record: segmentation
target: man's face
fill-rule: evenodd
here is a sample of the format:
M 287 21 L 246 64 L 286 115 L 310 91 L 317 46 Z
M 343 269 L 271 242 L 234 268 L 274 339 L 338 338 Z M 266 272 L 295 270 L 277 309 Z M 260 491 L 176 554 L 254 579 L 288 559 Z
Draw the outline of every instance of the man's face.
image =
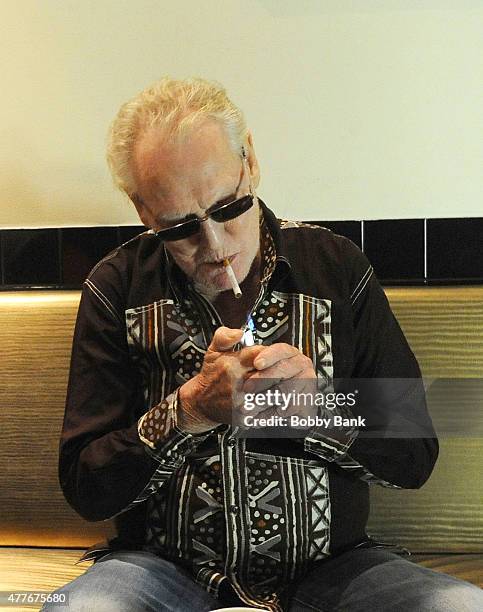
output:
M 222 126 L 213 121 L 207 121 L 178 143 L 163 143 L 163 133 L 158 129 L 153 129 L 144 134 L 138 142 L 134 152 L 133 167 L 137 190 L 135 205 L 144 224 L 158 231 L 187 219 L 189 215 L 203 217 L 212 206 L 221 202 L 226 203 L 249 193 L 249 175 L 253 176 L 252 183 L 255 188 L 259 181 L 258 166 L 250 139 L 247 149 L 248 161 L 243 163 L 241 157 L 232 150 Z M 166 242 L 166 246 L 179 266 L 194 282 L 199 291 L 211 297 L 232 287 L 221 262 L 224 258 L 228 258 L 239 283 L 245 279 L 259 250 L 259 236 L 258 205 L 256 205 L 240 216 L 225 223 L 218 223 L 210 219 L 202 223 L 200 231 L 195 235 L 178 241 Z

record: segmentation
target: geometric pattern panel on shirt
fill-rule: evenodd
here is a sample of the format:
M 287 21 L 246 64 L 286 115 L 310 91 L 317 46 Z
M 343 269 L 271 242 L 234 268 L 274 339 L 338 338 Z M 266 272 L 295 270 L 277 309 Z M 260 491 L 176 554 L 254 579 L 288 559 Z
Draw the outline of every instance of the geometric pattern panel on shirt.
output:
M 270 592 L 270 586 L 274 585 L 282 579 L 282 564 L 284 553 L 281 544 L 287 518 L 283 510 L 285 505 L 282 500 L 283 490 L 279 465 L 274 457 L 247 453 L 246 468 L 248 484 L 250 536 L 250 561 L 247 574 L 249 583 L 256 593 L 262 594 L 265 588 Z
M 254 335 L 256 344 L 272 344 L 276 342 L 286 342 L 297 348 L 304 354 L 312 359 L 320 385 L 324 388 L 332 383 L 333 375 L 333 362 L 331 334 L 331 300 L 316 298 L 303 294 L 274 291 L 261 302 L 253 314 L 253 318 L 256 330 Z
M 220 474 L 220 458 L 218 454 L 207 458 L 188 460 L 180 470 L 179 478 L 170 480 L 167 485 L 151 498 L 148 508 L 145 537 L 145 549 L 159 553 L 167 558 L 182 559 L 192 565 L 194 569 L 204 567 L 220 570 L 223 566 L 223 539 L 219 536 L 224 532 L 223 495 Z
M 328 556 L 330 541 L 330 506 L 327 469 L 314 461 L 246 452 L 246 466 L 249 506 L 250 546 L 247 581 L 254 593 L 262 597 L 284 582 L 295 580 L 302 574 L 308 561 L 316 561 Z
M 206 352 L 206 345 L 194 306 L 190 299 L 185 299 L 180 307 L 171 300 L 161 300 L 151 304 L 126 311 L 127 338 L 131 356 L 142 376 L 147 409 L 199 372 Z M 312 360 L 321 388 L 330 386 L 333 376 L 333 362 L 331 340 L 331 301 L 300 294 L 275 291 L 261 301 L 252 314 L 255 326 L 254 338 L 256 344 L 268 345 L 277 342 L 286 342 L 298 348 Z
M 238 566 L 256 596 L 265 598 L 281 584 L 297 579 L 305 570 L 309 561 L 318 560 L 325 556 L 329 545 L 330 509 L 325 468 L 309 466 L 314 462 L 276 456 L 270 464 L 261 459 L 254 465 L 247 455 L 246 474 L 239 473 L 237 477 L 248 482 L 250 523 L 248 557 Z M 166 483 L 150 501 L 147 519 L 146 543 L 163 556 L 192 561 L 193 572 L 206 584 L 224 570 L 225 526 L 223 484 L 219 470 L 219 456 L 215 455 L 204 463 L 188 458 L 177 478 Z M 133 352 L 143 355 L 149 372 L 147 378 L 151 405 L 160 399 L 158 393 L 167 393 L 199 371 L 206 350 L 196 312 L 191 311 L 187 302 L 180 308 L 171 301 L 163 301 L 130 312 L 128 335 Z M 275 291 L 259 303 L 252 316 L 255 324 L 255 343 L 268 345 L 277 342 L 286 342 L 297 347 L 312 360 L 320 382 L 324 387 L 332 381 L 333 369 L 331 338 L 331 301 L 305 295 Z
M 330 527 L 331 511 L 329 493 L 329 485 L 327 469 L 325 467 L 313 466 L 306 469 L 305 473 L 307 493 L 307 506 L 310 513 L 309 532 L 309 538 L 310 544 L 309 557 L 311 561 L 318 561 L 328 556 L 329 552 L 330 538 Z
M 128 344 L 132 360 L 137 366 L 142 378 L 142 383 L 145 390 L 146 408 L 152 407 L 176 388 L 200 372 L 206 349 L 206 344 L 194 305 L 188 297 L 179 305 L 172 300 L 164 299 L 150 304 L 125 311 Z
M 310 561 L 322 559 L 329 547 L 330 509 L 325 468 L 314 466 L 312 461 L 277 456 L 268 462 L 247 453 L 246 473 L 238 472 L 236 478 L 248 483 L 249 527 L 240 525 L 240 538 L 248 538 L 247 558 L 239 559 L 238 571 L 243 573 L 243 583 L 251 588 L 254 595 L 265 599 L 280 586 L 301 576 Z M 188 458 L 175 477 L 166 482 L 149 501 L 146 529 L 146 546 L 164 557 L 190 562 L 197 579 L 209 585 L 223 574 L 226 542 L 224 535 L 226 527 L 224 509 L 227 505 L 219 458 L 215 450 L 212 457 L 201 459 Z M 148 306 L 135 309 L 126 314 L 130 349 L 146 367 L 147 407 L 151 406 L 200 370 L 206 346 L 200 331 L 199 318 L 187 299 L 180 307 L 167 299 Z M 253 314 L 256 344 L 269 344 L 285 342 L 297 347 L 312 360 L 319 380 L 324 386 L 333 379 L 333 366 L 331 336 L 331 301 L 305 295 L 275 291 L 259 303 Z

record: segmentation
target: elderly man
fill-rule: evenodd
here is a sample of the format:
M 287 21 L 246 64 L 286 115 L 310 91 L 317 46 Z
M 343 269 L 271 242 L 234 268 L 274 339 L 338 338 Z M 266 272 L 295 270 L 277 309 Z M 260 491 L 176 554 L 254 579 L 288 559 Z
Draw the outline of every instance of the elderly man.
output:
M 364 533 L 368 514 L 368 483 L 410 488 L 420 487 L 431 474 L 438 447 L 420 391 L 420 371 L 367 259 L 352 242 L 325 229 L 278 219 L 255 194 L 261 177 L 253 143 L 242 116 L 220 86 L 200 79 L 177 81 L 165 77 L 122 106 L 111 128 L 108 159 L 117 186 L 131 198 L 147 231 L 113 251 L 94 268 L 85 282 L 74 339 L 67 403 L 60 450 L 60 482 L 70 505 L 89 522 L 115 518 L 118 535 L 103 546 L 94 546 L 82 559 L 96 561 L 84 574 L 60 590 L 69 594 L 71 610 L 154 610 L 204 611 L 230 605 L 250 605 L 266 610 L 476 610 L 481 598 L 478 588 L 408 562 L 400 549 L 374 542 Z M 252 382 L 269 389 L 273 381 L 293 384 L 317 381 L 327 389 L 335 379 L 404 379 L 416 381 L 403 406 L 425 424 L 427 435 L 410 437 L 363 436 L 357 427 L 305 426 L 295 435 L 264 438 L 240 435 L 234 419 L 244 410 L 239 395 Z M 343 418 L 372 416 L 365 406 L 334 410 Z M 394 404 L 382 402 L 382 414 L 390 415 Z M 282 414 L 264 406 L 253 414 Z M 308 418 L 319 415 L 318 407 L 302 411 Z

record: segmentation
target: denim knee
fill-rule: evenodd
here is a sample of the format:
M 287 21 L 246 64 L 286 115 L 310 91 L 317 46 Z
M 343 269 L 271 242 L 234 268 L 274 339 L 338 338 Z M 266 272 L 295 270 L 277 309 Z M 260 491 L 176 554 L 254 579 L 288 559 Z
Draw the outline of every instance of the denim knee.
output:
M 140 612 L 153 609 L 145 607 L 137 596 L 124 596 L 120 597 L 112 593 L 89 593 L 83 590 L 71 593 L 70 592 L 65 604 L 61 604 L 52 602 L 44 604 L 40 612 Z

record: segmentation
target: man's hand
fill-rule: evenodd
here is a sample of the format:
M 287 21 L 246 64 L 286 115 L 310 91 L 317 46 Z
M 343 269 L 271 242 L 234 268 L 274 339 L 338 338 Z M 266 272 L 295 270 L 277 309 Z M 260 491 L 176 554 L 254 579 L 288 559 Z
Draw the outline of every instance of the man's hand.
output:
M 267 418 L 273 415 L 288 417 L 293 415 L 304 416 L 316 416 L 318 407 L 313 405 L 313 394 L 317 392 L 317 377 L 313 365 L 312 360 L 295 347 L 284 343 L 277 343 L 263 348 L 254 360 L 253 364 L 255 371 L 249 374 L 243 386 L 243 391 L 259 393 L 269 389 L 277 389 L 288 397 L 291 392 L 312 395 L 304 402 L 292 403 L 282 409 L 275 406 L 258 412 L 258 417 Z
M 199 433 L 213 428 L 222 423 L 231 424 L 235 418 L 233 412 L 240 408 L 242 386 L 249 373 L 254 371 L 254 359 L 267 347 L 259 346 L 246 347 L 239 351 L 233 351 L 233 347 L 239 342 L 243 334 L 242 329 L 232 329 L 225 327 L 220 327 L 216 331 L 206 353 L 200 373 L 181 386 L 179 394 L 180 408 L 178 415 L 178 425 L 183 430 L 192 433 Z
M 236 352 L 232 349 L 240 340 L 243 334 L 242 330 L 220 327 L 216 331 L 204 359 L 201 372 L 179 388 L 180 409 L 178 415 L 178 426 L 189 433 L 200 433 L 213 428 L 222 423 L 232 424 L 248 413 L 243 408 L 243 393 L 255 391 L 259 393 L 275 387 L 283 392 L 314 393 L 317 379 L 311 360 L 296 348 L 285 343 L 277 343 L 270 346 L 255 345 Z M 317 407 L 310 404 L 291 405 L 283 411 L 283 416 L 300 415 L 316 415 Z M 264 417 L 282 413 L 275 408 L 257 407 L 250 414 L 259 414 Z

